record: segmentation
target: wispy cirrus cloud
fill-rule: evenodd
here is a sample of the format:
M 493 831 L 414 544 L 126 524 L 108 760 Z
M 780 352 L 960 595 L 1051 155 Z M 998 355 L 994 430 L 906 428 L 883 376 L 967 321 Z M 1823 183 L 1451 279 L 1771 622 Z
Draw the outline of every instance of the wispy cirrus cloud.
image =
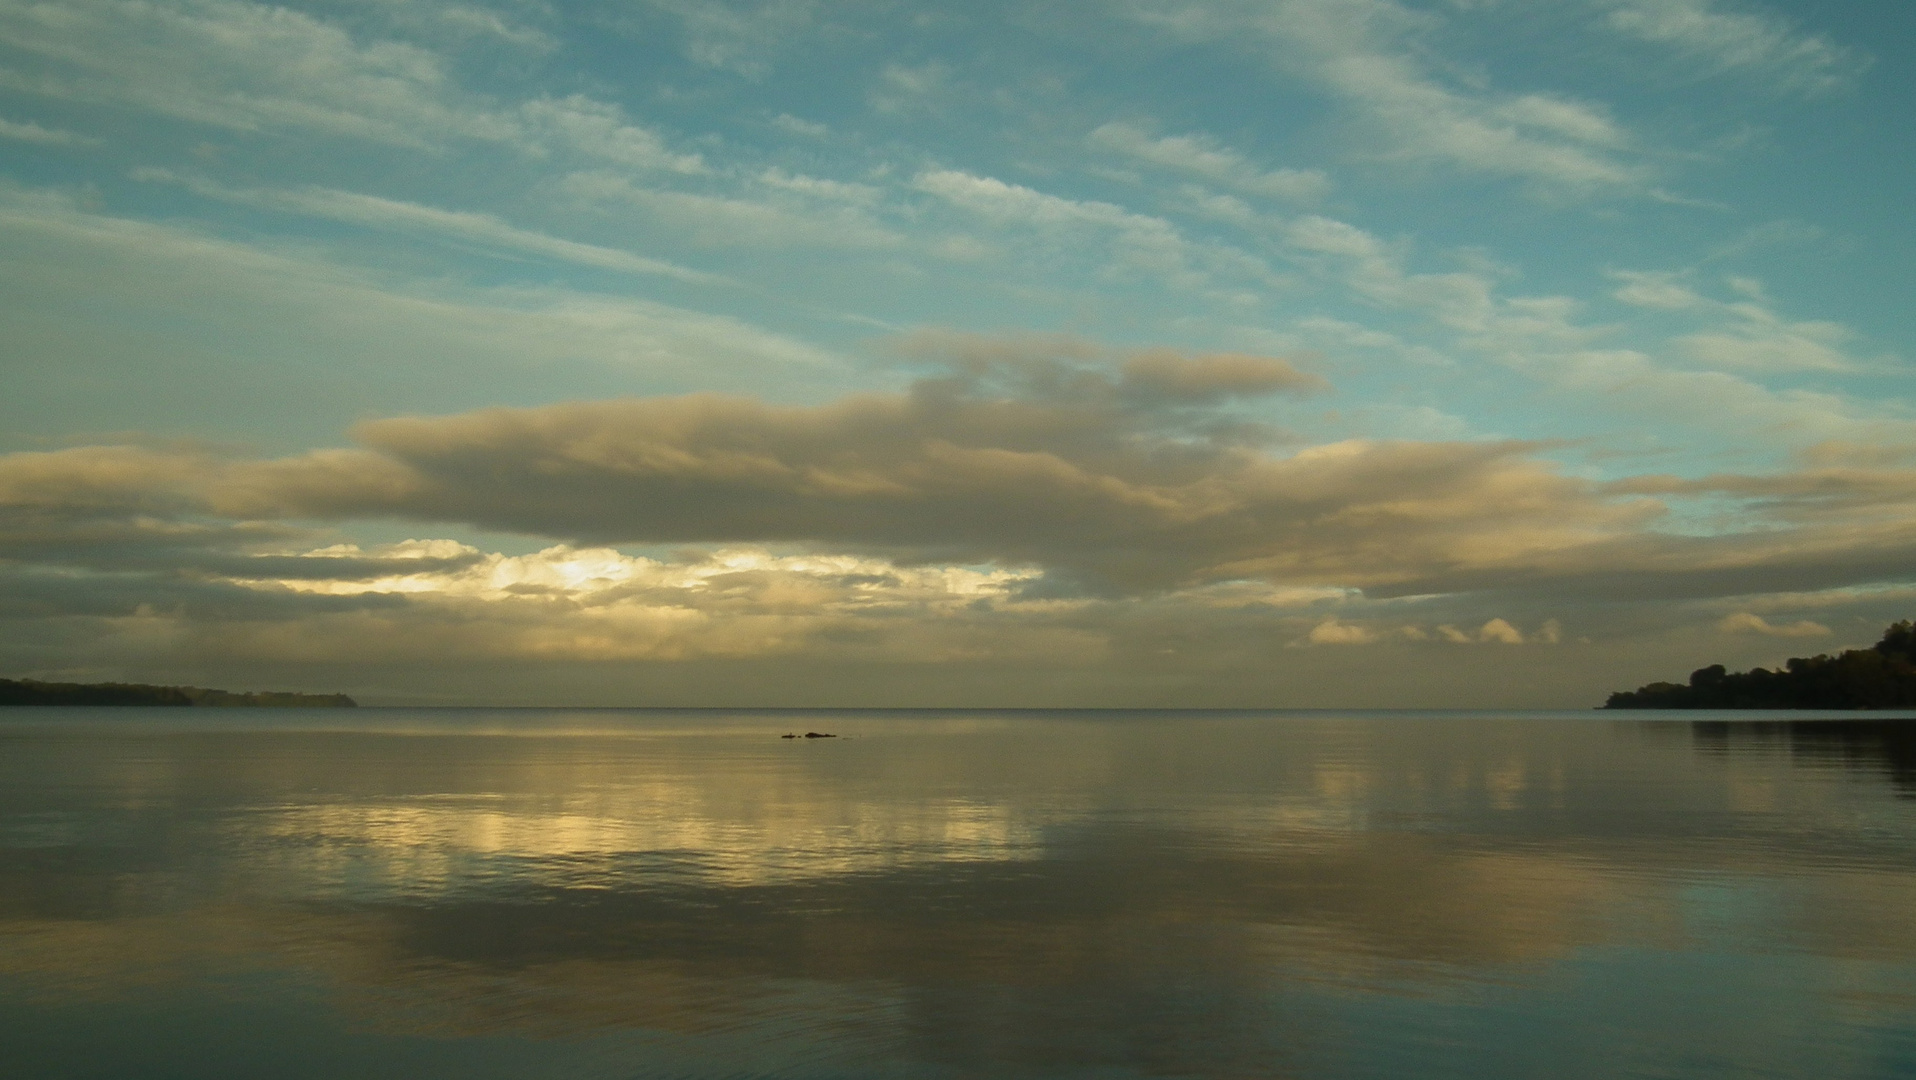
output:
M 188 389 L 182 408 L 210 408 L 228 416 L 244 412 L 247 401 L 292 392 L 307 411 L 341 388 L 369 388 L 354 410 L 393 409 L 372 398 L 404 392 L 406 380 L 421 379 L 436 387 L 484 377 L 491 397 L 521 373 L 534 373 L 547 394 L 552 373 L 579 364 L 638 378 L 709 387 L 717 379 L 736 389 L 763 385 L 768 371 L 830 378 L 845 366 L 840 353 L 727 316 L 610 292 L 534 284 L 483 286 L 409 277 L 298 246 L 239 241 L 176 223 L 160 224 L 94 211 L 66 193 L 0 188 L 0 242 L 18 258 L 0 262 L 0 282 L 10 299 L 24 364 L 63 362 L 35 349 L 49 324 L 71 335 L 98 329 L 60 286 L 71 279 L 88 282 L 84 305 L 108 303 L 141 331 L 129 341 L 107 334 L 86 337 L 87 377 L 109 380 L 126 390 L 127 427 L 155 427 L 147 401 L 171 387 Z M 151 357 L 172 340 L 168 329 L 183 310 L 199 313 L 192 324 L 195 369 L 187 374 L 155 371 Z M 11 413 L 17 430 L 41 430 L 24 411 Z M 324 370 L 325 379 L 295 379 L 289 392 L 279 378 Z M 270 335 L 257 331 L 261 319 L 276 328 Z
M 1520 179 L 1558 194 L 1648 191 L 1652 174 L 1633 154 L 1634 137 L 1599 105 L 1545 93 L 1502 93 L 1440 77 L 1418 43 L 1436 17 L 1390 0 L 1282 0 L 1258 4 L 1243 0 L 1116 0 L 1119 12 L 1190 38 L 1236 42 L 1263 50 L 1280 69 L 1312 81 L 1346 106 L 1359 134 L 1358 153 L 1376 161 L 1441 165 L 1452 170 Z
M 879 217 L 870 205 L 879 197 L 875 189 L 778 172 L 761 177 L 758 183 L 730 193 L 677 190 L 645 185 L 612 171 L 592 170 L 568 174 L 557 186 L 566 196 L 603 211 L 638 211 L 662 229 L 687 238 L 703 248 L 776 248 L 799 247 L 876 250 L 903 248 L 912 239 Z
M 658 133 L 634 123 L 617 106 L 580 95 L 538 96 L 507 105 L 465 87 L 447 54 L 397 38 L 361 39 L 340 26 L 291 9 L 239 0 L 182 0 L 172 3 L 131 0 L 72 0 L 68 3 L 0 6 L 0 42 L 15 51 L 17 59 L 0 67 L 0 86 L 53 98 L 128 107 L 226 129 L 344 137 L 422 150 L 463 140 L 506 145 L 532 157 L 563 154 L 649 170 L 696 174 L 706 168 L 699 154 L 672 150 Z
M 1817 94 L 1851 87 L 1871 65 L 1873 59 L 1863 51 L 1837 44 L 1824 35 L 1801 31 L 1784 17 L 1746 5 L 1725 4 L 1717 0 L 1595 0 L 1606 11 L 1606 24 L 1619 33 L 1674 49 L 1688 59 L 1701 62 L 1716 73 L 1743 73 L 1769 80 L 1782 89 Z
M 751 78 L 762 78 L 770 72 L 772 59 L 780 48 L 814 24 L 821 17 L 818 0 L 642 0 L 645 5 L 675 16 L 683 29 L 683 49 L 687 57 L 700 65 L 729 70 Z
M 64 130 L 47 128 L 30 121 L 20 122 L 0 118 L 0 138 L 53 146 L 71 146 L 96 145 L 100 140 Z
M 1024 233 L 1014 243 L 1034 232 L 1044 237 L 1048 255 L 1068 249 L 1058 241 L 1073 234 L 1097 237 L 1108 252 L 1103 271 L 1109 275 L 1148 276 L 1185 289 L 1203 289 L 1219 278 L 1269 285 L 1278 283 L 1278 276 L 1257 256 L 1231 246 L 1194 241 L 1167 218 L 1138 212 L 1104 200 L 1072 199 L 993 177 L 952 169 L 930 169 L 916 175 L 911 185 L 1004 231 Z
M 1686 274 L 1663 272 L 1615 271 L 1611 276 L 1622 283 L 1613 294 L 1616 299 L 1635 307 L 1682 313 L 1710 320 L 1709 327 L 1674 338 L 1678 354 L 1701 366 L 1729 371 L 1758 372 L 1820 371 L 1845 372 L 1860 370 L 1866 364 L 1849 355 L 1846 348 L 1857 336 L 1846 325 L 1824 320 L 1793 321 L 1780 315 L 1757 281 L 1732 277 L 1727 283 L 1739 296 L 1729 301 L 1713 299 L 1699 292 Z
M 1241 154 L 1204 135 L 1157 135 L 1143 125 L 1114 121 L 1096 128 L 1088 137 L 1090 144 L 1163 168 L 1189 173 L 1248 194 L 1299 201 L 1321 198 L 1333 187 L 1328 176 L 1320 170 L 1279 169 L 1267 170 L 1255 166 Z
M 450 210 L 368 194 L 315 187 L 291 189 L 233 189 L 198 177 L 182 176 L 165 169 L 143 168 L 135 170 L 132 178 L 151 182 L 178 183 L 201 195 L 234 203 L 318 217 L 373 228 L 439 236 L 510 252 L 537 256 L 582 266 L 628 273 L 665 276 L 702 284 L 726 284 L 725 278 L 623 250 L 575 241 L 513 226 L 492 214 Z

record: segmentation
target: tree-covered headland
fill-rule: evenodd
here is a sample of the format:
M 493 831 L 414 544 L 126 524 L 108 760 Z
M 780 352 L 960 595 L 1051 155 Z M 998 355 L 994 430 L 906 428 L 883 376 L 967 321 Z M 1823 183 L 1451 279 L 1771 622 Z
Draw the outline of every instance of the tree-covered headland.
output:
M 116 683 L 84 684 L 0 679 L 0 706 L 100 706 L 255 707 L 356 707 L 357 703 L 345 694 L 320 695 L 270 691 L 240 693 L 198 687 Z
M 1916 708 L 1916 627 L 1908 620 L 1891 625 L 1877 644 L 1867 649 L 1848 650 L 1839 654 L 1789 659 L 1782 669 L 1755 668 L 1746 672 L 1729 673 L 1719 664 L 1693 671 L 1687 684 L 1661 682 L 1611 694 L 1604 707 L 1612 709 L 1883 709 Z

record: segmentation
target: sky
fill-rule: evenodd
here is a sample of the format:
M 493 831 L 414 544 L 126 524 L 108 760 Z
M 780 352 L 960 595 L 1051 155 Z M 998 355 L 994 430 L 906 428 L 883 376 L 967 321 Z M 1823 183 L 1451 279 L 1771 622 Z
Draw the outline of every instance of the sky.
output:
M 1916 616 L 1916 217 L 1907 210 L 1916 162 L 1916 6 L 1860 0 L 975 0 L 693 0 L 263 3 L 246 0 L 0 0 L 0 676 L 351 692 L 364 703 L 736 706 L 1220 707 L 1586 707 L 1642 682 L 1871 644 L 1889 621 Z

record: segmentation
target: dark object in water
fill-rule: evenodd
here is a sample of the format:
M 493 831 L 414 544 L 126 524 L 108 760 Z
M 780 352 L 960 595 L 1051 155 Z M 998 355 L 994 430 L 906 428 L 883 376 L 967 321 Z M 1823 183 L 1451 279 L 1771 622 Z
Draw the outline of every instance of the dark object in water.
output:
M 795 734 L 788 733 L 780 737 L 783 739 L 795 739 L 800 737 Z
M 807 739 L 835 738 L 838 736 L 831 734 L 827 734 L 815 732 L 807 732 L 803 737 Z

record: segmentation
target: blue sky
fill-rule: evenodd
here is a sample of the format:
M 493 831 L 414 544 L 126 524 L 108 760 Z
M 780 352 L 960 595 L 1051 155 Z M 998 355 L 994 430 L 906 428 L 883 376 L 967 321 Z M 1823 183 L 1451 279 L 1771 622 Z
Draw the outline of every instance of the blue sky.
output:
M 640 0 L 619 4 L 99 2 L 0 3 L 0 365 L 0 567 L 16 599 L 0 610 L 0 661 L 14 675 L 342 687 L 374 700 L 718 704 L 1585 705 L 1637 681 L 1860 644 L 1909 610 L 1916 419 L 1910 407 L 1912 237 L 1907 5 L 1726 0 L 1116 0 L 1063 4 Z

